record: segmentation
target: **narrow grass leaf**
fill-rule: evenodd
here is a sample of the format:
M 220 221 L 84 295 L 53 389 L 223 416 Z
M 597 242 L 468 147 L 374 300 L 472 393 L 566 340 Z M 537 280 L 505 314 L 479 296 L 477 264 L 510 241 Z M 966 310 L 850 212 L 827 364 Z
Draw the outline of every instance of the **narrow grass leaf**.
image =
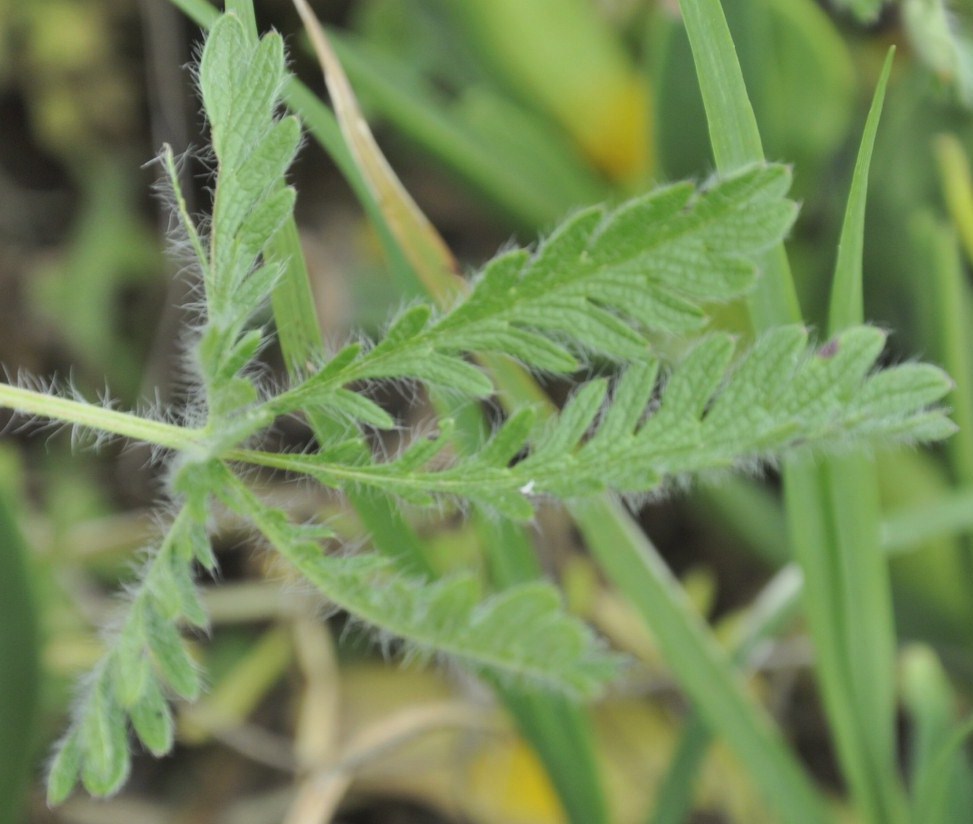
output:
M 841 761 L 857 804 L 868 821 L 904 822 L 906 807 L 896 768 L 894 668 L 895 638 L 887 562 L 879 546 L 879 505 L 875 469 L 861 454 L 829 458 L 816 469 L 798 470 L 816 473 L 816 483 L 803 495 L 788 496 L 795 554 L 805 573 L 809 625 L 821 658 L 818 675 Z M 893 55 L 890 51 L 872 103 L 852 179 L 835 270 L 829 327 L 833 334 L 863 320 L 862 253 L 868 171 Z M 819 349 L 813 362 L 811 387 L 819 377 L 828 386 L 818 403 L 830 406 L 855 402 L 861 381 L 884 344 L 884 333 L 860 327 L 847 331 Z M 823 524 L 812 541 L 807 519 L 816 518 Z M 881 381 L 873 391 L 881 394 Z
M 928 266 L 934 274 L 931 282 L 932 312 L 934 320 L 931 325 L 937 340 L 937 355 L 943 366 L 955 380 L 955 386 L 948 400 L 958 429 L 957 435 L 947 446 L 947 453 L 957 479 L 964 484 L 973 483 L 973 339 L 971 335 L 973 295 L 967 283 L 955 231 L 943 226 L 929 215 L 920 215 L 913 223 L 913 229 L 922 253 L 922 261 L 916 264 Z M 968 202 L 973 196 L 968 163 L 963 155 L 956 157 L 955 137 L 942 135 L 937 141 L 936 150 L 942 168 L 944 194 L 949 204 L 955 230 L 967 231 L 962 225 L 973 218 L 973 209 Z M 955 179 L 944 179 L 948 172 L 955 174 Z M 952 195 L 950 189 L 960 190 Z

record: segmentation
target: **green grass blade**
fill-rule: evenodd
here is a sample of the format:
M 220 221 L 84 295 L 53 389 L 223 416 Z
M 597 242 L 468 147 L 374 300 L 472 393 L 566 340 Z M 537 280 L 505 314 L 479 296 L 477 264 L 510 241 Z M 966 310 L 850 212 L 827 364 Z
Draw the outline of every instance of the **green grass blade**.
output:
M 828 820 L 821 797 L 768 718 L 745 691 L 739 675 L 687 600 L 680 586 L 648 540 L 631 520 L 623 517 L 619 505 L 600 499 L 574 505 L 571 512 L 605 573 L 645 619 L 679 683 L 699 709 L 707 724 L 727 741 L 781 821 L 787 824 L 809 824 Z
M 902 684 L 903 702 L 913 722 L 909 760 L 909 772 L 913 791 L 912 820 L 915 824 L 967 824 L 973 820 L 973 772 L 967 755 L 962 745 L 969 732 L 969 723 L 956 727 L 957 698 L 947 675 L 934 652 L 926 646 L 913 646 L 904 650 L 902 657 Z
M 967 284 L 959 245 L 954 228 L 942 224 L 930 214 L 923 212 L 915 217 L 911 228 L 918 254 L 917 265 L 931 274 L 920 295 L 927 303 L 927 327 L 936 347 L 935 353 L 956 382 L 947 398 L 958 431 L 945 445 L 951 479 L 967 489 L 973 484 L 973 334 L 969 331 L 973 317 L 973 293 Z M 956 229 L 964 232 L 964 222 L 970 219 L 968 199 L 973 198 L 969 167 L 953 136 L 943 135 L 936 139 L 935 148 L 943 179 L 944 194 Z M 953 553 L 954 564 L 962 570 L 961 577 L 968 581 L 973 568 L 973 531 L 968 525 Z M 969 601 L 969 589 L 967 585 L 965 600 Z
M 955 387 L 947 399 L 952 409 L 952 417 L 958 428 L 956 435 L 947 442 L 946 447 L 955 479 L 963 485 L 973 484 L 973 335 L 970 330 L 973 320 L 971 291 L 967 283 L 956 238 L 953 231 L 936 223 L 932 217 L 920 218 L 914 228 L 932 272 L 929 292 L 933 302 L 932 315 L 935 319 L 934 329 L 937 336 L 937 353 L 944 367 L 955 381 Z
M 915 824 L 939 824 L 952 824 L 963 821 L 969 821 L 971 791 L 970 786 L 972 782 L 969 765 L 965 758 L 961 761 L 966 743 L 973 735 L 973 716 L 969 716 L 941 746 L 932 762 L 931 779 L 926 787 L 917 788 L 914 818 Z M 959 771 L 949 769 L 958 763 Z M 955 802 L 957 796 L 962 800 Z
M 381 211 L 353 160 L 341 134 L 339 127 L 332 111 L 300 81 L 291 78 L 285 87 L 283 96 L 289 108 L 299 116 L 308 132 L 336 165 L 349 185 L 368 216 L 378 235 L 392 274 L 399 289 L 408 294 L 416 294 L 421 291 L 414 272 L 396 243 Z
M 308 361 L 318 355 L 323 349 L 323 341 L 315 309 L 315 303 L 295 221 L 291 218 L 277 234 L 265 252 L 267 262 L 284 266 L 284 274 L 271 296 L 272 309 L 277 328 L 277 334 L 288 373 L 292 375 L 300 374 L 305 368 Z
M 184 14 L 195 22 L 200 26 L 206 29 L 212 26 L 216 19 L 220 16 L 220 12 L 207 0 L 170 0 L 171 3 L 181 10 Z
M 307 31 L 324 76 L 341 132 L 357 168 L 377 203 L 398 247 L 422 283 L 430 290 L 439 290 L 450 295 L 458 290 L 458 264 L 446 244 L 405 188 L 382 153 L 360 108 L 356 95 L 326 34 L 305 0 L 293 0 Z
M 691 811 L 693 798 L 692 788 L 715 733 L 705 721 L 698 708 L 694 707 L 686 719 L 677 749 L 666 775 L 658 792 L 652 816 L 647 820 L 652 824 L 679 824 L 687 819 Z M 785 567 L 766 585 L 754 601 L 748 612 L 732 654 L 733 663 L 745 669 L 754 653 L 765 640 L 781 632 L 792 620 L 798 611 L 803 582 L 801 573 L 794 564 Z
M 38 629 L 27 565 L 27 548 L 17 526 L 7 477 L 0 484 L 0 661 L 5 662 L 0 668 L 0 824 L 15 824 L 23 819 L 26 792 L 31 774 L 31 754 L 35 742 L 40 674 Z M 11 467 L 4 460 L 2 470 L 6 475 Z
M 834 709 L 835 718 L 845 714 L 856 723 L 835 725 L 838 747 L 850 776 L 860 776 L 851 789 L 869 820 L 888 822 L 904 819 L 904 801 L 896 770 L 894 661 L 896 641 L 887 561 L 880 549 L 878 487 L 874 464 L 861 455 L 848 455 L 825 460 L 821 467 L 821 515 L 832 520 L 831 551 L 823 554 L 835 562 L 822 580 L 808 573 L 806 583 L 809 623 L 819 625 L 818 644 L 840 652 L 835 666 L 822 666 L 819 671 L 827 704 L 849 704 L 844 710 Z M 867 119 L 851 185 L 839 244 L 828 325 L 832 335 L 864 319 L 862 259 L 868 171 L 895 49 L 891 49 L 886 59 Z M 795 555 L 810 567 L 818 564 L 808 556 L 821 553 L 821 547 L 802 542 L 795 527 Z
M 897 509 L 886 516 L 881 526 L 881 543 L 886 552 L 894 553 L 910 550 L 931 539 L 973 531 L 973 486 L 965 486 L 941 495 L 935 502 Z
M 680 738 L 665 775 L 657 791 L 654 808 L 648 824 L 682 824 L 689 819 L 692 809 L 697 776 L 713 739 L 713 734 L 701 715 L 695 709 L 685 720 Z
M 744 166 L 765 160 L 758 127 L 731 36 L 719 0 L 681 0 L 680 6 L 692 50 L 705 108 L 714 158 L 719 172 L 728 174 Z M 767 253 L 762 263 L 763 275 L 748 300 L 754 327 L 760 332 L 780 323 L 800 322 L 801 314 L 786 254 L 781 245 Z
M 557 694 L 540 695 L 516 689 L 495 681 L 491 684 L 539 756 L 570 820 L 576 824 L 605 824 L 609 821 L 590 721 L 583 707 Z M 498 588 L 505 588 L 539 578 L 542 572 L 526 529 L 504 519 L 489 517 L 477 512 L 474 517 L 477 533 L 485 552 L 491 579 Z
M 605 824 L 609 821 L 589 717 L 581 706 L 559 695 L 540 695 L 511 687 L 494 680 L 491 685 L 515 720 L 518 727 L 539 756 L 571 822 L 575 824 Z M 487 562 L 491 581 L 499 590 L 540 578 L 542 571 L 526 529 L 506 519 L 486 515 L 474 509 L 475 528 Z M 480 408 L 438 396 L 434 393 L 434 401 L 440 413 L 453 417 L 457 423 L 457 442 L 461 449 L 473 451 L 481 443 L 487 431 Z M 519 370 L 528 381 L 530 376 Z
M 785 467 L 785 490 L 794 551 L 804 570 L 808 594 L 805 603 L 820 662 L 819 671 L 824 697 L 849 781 L 869 821 L 894 821 L 901 817 L 901 804 L 891 771 L 892 742 L 888 674 L 884 678 L 876 706 L 865 710 L 867 730 L 856 729 L 859 719 L 854 712 L 867 697 L 863 693 L 862 674 L 886 669 L 894 642 L 888 608 L 887 572 L 876 550 L 860 554 L 853 540 L 861 536 L 877 545 L 877 498 L 874 479 L 862 463 L 851 459 L 843 464 L 835 461 L 831 470 L 790 460 Z M 763 160 L 759 134 L 728 28 L 717 0 L 683 0 L 680 4 L 694 54 L 717 166 L 726 173 L 740 164 Z M 756 329 L 794 320 L 800 315 L 783 247 L 769 254 L 764 280 L 749 303 Z M 849 562 L 852 582 L 868 587 L 862 598 L 880 610 L 860 632 L 850 624 L 849 600 L 854 592 L 845 588 Z M 847 250 L 838 279 L 846 292 L 854 289 L 855 271 L 849 267 L 854 249 Z M 871 148 L 868 131 L 853 191 L 864 187 Z M 864 189 L 852 196 L 849 225 L 854 227 L 857 208 L 864 208 Z M 849 652 L 860 651 L 864 638 L 878 643 L 861 661 L 848 659 Z M 839 495 L 857 482 L 861 487 L 848 498 Z M 871 120 L 876 122 L 881 104 L 873 105 Z M 849 234 L 842 245 L 861 243 Z M 864 741 L 861 735 L 875 732 L 874 742 Z
M 838 247 L 838 253 L 832 287 L 829 314 L 829 334 L 833 335 L 851 325 L 862 323 L 865 319 L 862 284 L 863 278 L 862 265 L 866 200 L 868 184 L 868 176 L 875 140 L 895 51 L 894 47 L 889 50 L 873 99 L 864 130 L 854 171 Z
M 840 759 L 858 807 L 869 822 L 892 822 L 904 819 L 904 801 L 896 772 L 894 665 L 895 637 L 887 562 L 879 546 L 879 508 L 875 467 L 862 456 L 848 455 L 793 468 L 787 478 L 787 508 L 795 557 L 805 573 L 805 611 L 819 658 L 817 673 Z M 862 251 L 868 170 L 892 58 L 890 51 L 868 117 L 849 195 L 836 264 L 829 324 L 832 334 L 863 319 L 862 276 Z
M 733 533 L 754 545 L 754 551 L 763 560 L 775 566 L 784 564 L 788 557 L 781 538 L 787 526 L 780 504 L 771 494 L 754 482 L 738 479 L 705 492 L 704 511 L 714 510 L 716 515 L 731 526 Z M 913 505 L 904 505 L 884 513 L 879 530 L 879 544 L 885 553 L 893 555 L 913 551 L 927 541 L 973 531 L 973 485 L 965 485 L 954 489 L 938 491 L 934 500 Z
M 901 798 L 895 772 L 893 657 L 895 636 L 892 622 L 887 563 L 878 546 L 878 505 L 875 469 L 858 455 L 830 459 L 817 466 L 797 467 L 788 480 L 787 501 L 794 553 L 805 575 L 805 611 L 818 656 L 817 675 L 841 762 L 857 804 L 870 822 L 901 821 Z M 813 509 L 807 503 L 816 499 L 819 506 Z
M 718 0 L 682 0 L 680 6 L 696 65 L 696 70 L 704 103 L 713 155 L 719 169 L 726 172 L 764 159 L 763 147 L 752 105 L 745 84 L 742 71 L 724 14 Z
M 973 261 L 973 182 L 966 150 L 962 143 L 955 135 L 947 134 L 940 137 L 933 143 L 943 192 L 949 214 L 956 229 L 968 260 Z
M 707 116 L 713 151 L 719 171 L 728 173 L 746 164 L 764 161 L 761 140 L 732 39 L 718 0 L 681 0 L 680 7 L 692 50 Z M 734 723 L 735 735 L 743 739 L 738 742 L 733 740 L 726 729 L 716 728 L 726 736 L 739 755 L 747 754 L 747 765 L 756 780 L 770 783 L 766 790 L 774 798 L 782 786 L 777 774 L 779 765 L 786 781 L 794 781 L 803 792 L 811 797 L 806 815 L 813 819 L 825 820 L 821 803 L 788 751 L 778 762 L 778 752 L 784 748 L 775 740 L 767 741 L 762 722 L 747 718 L 750 722 Z M 750 315 L 757 330 L 765 330 L 777 324 L 800 320 L 800 312 L 785 252 L 781 246 L 769 252 L 764 261 L 764 275 L 749 301 Z M 696 698 L 700 710 L 710 722 L 718 721 L 706 707 Z M 701 689 L 704 700 L 709 697 Z

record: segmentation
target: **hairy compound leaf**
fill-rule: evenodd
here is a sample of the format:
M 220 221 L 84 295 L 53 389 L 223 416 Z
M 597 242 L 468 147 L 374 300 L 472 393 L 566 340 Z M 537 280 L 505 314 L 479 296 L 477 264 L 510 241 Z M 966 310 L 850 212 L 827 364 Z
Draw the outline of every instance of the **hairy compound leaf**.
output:
M 747 433 L 765 422 L 764 409 L 783 388 L 780 383 L 781 377 L 792 373 L 806 353 L 807 341 L 807 331 L 800 326 L 786 326 L 771 330 L 761 339 L 760 344 L 751 351 L 736 370 L 735 377 L 720 394 L 707 414 L 708 424 L 715 428 L 723 428 L 745 438 Z
M 221 334 L 212 327 L 200 343 L 200 355 L 207 371 L 212 377 L 212 383 L 225 385 L 232 381 L 258 354 L 265 342 L 265 337 L 262 331 L 258 329 L 249 330 L 237 338 L 235 334 Z
M 197 557 L 210 561 L 199 547 L 200 542 L 209 547 L 202 525 L 189 519 L 189 508 L 184 508 L 173 522 L 161 546 L 147 560 L 139 586 L 132 592 L 128 611 L 115 636 L 109 640 L 110 651 L 94 671 L 75 710 L 70 735 L 64 738 L 52 767 L 49 785 L 51 796 L 64 800 L 78 775 L 89 793 L 105 796 L 115 792 L 127 776 L 129 765 L 128 719 L 151 751 L 161 753 L 171 748 L 172 722 L 159 681 L 160 675 L 180 695 L 192 699 L 199 695 L 200 679 L 194 663 L 188 656 L 176 625 L 179 620 L 201 625 L 207 623 L 192 582 L 191 566 Z M 197 466 L 197 472 L 183 473 L 188 478 L 204 475 L 213 480 L 212 470 Z
M 854 326 L 814 351 L 807 348 L 805 330 L 793 327 L 774 330 L 762 337 L 733 370 L 734 344 L 728 335 L 711 335 L 701 340 L 660 386 L 657 382 L 658 366 L 653 362 L 632 367 L 619 381 L 613 398 L 606 402 L 609 387 L 604 379 L 588 383 L 572 397 L 561 414 L 535 434 L 515 415 L 510 431 L 502 431 L 502 449 L 488 441 L 482 450 L 438 469 L 429 465 L 445 446 L 444 437 L 415 441 L 401 457 L 383 464 L 344 466 L 328 462 L 324 456 L 258 456 L 261 463 L 310 475 L 328 486 L 369 485 L 411 501 L 424 501 L 431 495 L 467 499 L 522 518 L 531 517 L 530 497 L 545 494 L 560 498 L 578 497 L 605 489 L 628 493 L 652 491 L 670 478 L 745 465 L 798 448 L 848 441 L 945 437 L 952 429 L 942 409 L 931 408 L 952 386 L 944 373 L 930 366 L 870 374 L 886 337 L 880 330 Z M 510 456 L 522 451 L 527 456 L 509 467 Z M 659 390 L 660 400 L 655 409 L 650 399 Z M 595 425 L 600 413 L 604 434 Z
M 701 187 L 679 182 L 609 209 L 594 206 L 572 215 L 534 250 L 510 250 L 486 265 L 455 305 L 440 313 L 421 303 L 402 311 L 375 346 L 346 345 L 330 361 L 310 355 L 307 378 L 270 399 L 254 380 L 254 363 L 270 336 L 255 319 L 281 276 L 279 267 L 262 259 L 263 249 L 293 212 L 295 194 L 284 178 L 301 140 L 299 123 L 276 112 L 286 69 L 280 36 L 252 39 L 232 13 L 218 19 L 204 49 L 199 77 L 217 162 L 210 233 L 199 232 L 186 210 L 171 149 L 163 155 L 178 214 L 203 275 L 205 312 L 192 356 L 203 386 L 189 419 L 205 408 L 208 420 L 198 430 L 143 421 L 162 447 L 184 450 L 170 473 L 170 488 L 182 507 L 160 547 L 149 557 L 109 653 L 96 670 L 51 766 L 48 795 L 54 803 L 65 798 L 79 778 L 95 794 L 113 793 L 128 772 L 128 722 L 148 749 L 159 755 L 173 746 L 173 720 L 164 689 L 195 699 L 202 680 L 178 627 L 207 623 L 193 583 L 193 563 L 215 571 L 216 562 L 206 531 L 214 498 L 251 522 L 323 594 L 351 615 L 407 642 L 407 656 L 446 655 L 503 683 L 589 696 L 618 669 L 584 624 L 566 613 L 555 587 L 531 583 L 485 598 L 475 577 L 463 575 L 439 581 L 404 575 L 387 559 L 373 554 L 328 556 L 319 542 L 334 535 L 326 526 L 292 524 L 283 512 L 265 505 L 227 468 L 230 461 L 301 472 L 339 490 L 372 489 L 422 506 L 445 500 L 472 501 L 515 520 L 530 520 L 537 496 L 572 498 L 603 490 L 644 494 L 680 477 L 752 464 L 792 450 L 852 441 L 929 440 L 947 436 L 952 426 L 937 405 L 951 385 L 939 369 L 911 364 L 873 373 L 885 334 L 867 327 L 852 328 L 813 351 L 803 328 L 774 329 L 741 354 L 727 335 L 701 336 L 708 304 L 737 298 L 754 284 L 757 257 L 787 233 L 797 209 L 786 197 L 790 176 L 783 166 L 755 165 Z M 559 416 L 538 427 L 531 409 L 513 408 L 504 424 L 472 454 L 452 454 L 452 420 L 444 419 L 430 438 L 414 433 L 401 454 L 382 463 L 373 459 L 360 427 L 393 428 L 394 418 L 362 393 L 372 381 L 409 379 L 478 399 L 494 393 L 491 381 L 470 355 L 496 353 L 543 371 L 571 373 L 593 355 L 618 363 L 618 378 L 593 380 L 575 391 Z M 328 422 L 315 455 L 274 455 L 239 447 L 285 413 Z M 664 375 L 650 340 L 689 333 L 687 356 Z
M 196 520 L 194 517 L 186 529 L 186 542 L 192 553 L 193 559 L 209 572 L 215 572 L 218 566 L 211 542 L 204 527 L 205 519 Z
M 422 655 L 445 654 L 475 670 L 489 671 L 492 675 L 521 686 L 543 687 L 578 695 L 591 695 L 617 671 L 618 659 L 598 650 L 584 624 L 566 613 L 557 590 L 550 585 L 532 584 L 516 587 L 482 601 L 475 598 L 478 587 L 468 579 L 427 580 L 406 578 L 397 573 L 383 580 L 382 575 L 362 576 L 357 568 L 347 568 L 342 559 L 319 557 L 301 571 L 334 602 L 366 621 L 412 644 L 412 653 Z
M 167 543 L 160 551 L 158 556 L 145 580 L 150 589 L 152 602 L 162 618 L 168 622 L 174 622 L 184 615 L 191 615 L 193 624 L 200 620 L 205 623 L 206 617 L 196 596 L 190 568 L 186 563 L 175 556 L 171 543 Z
M 286 73 L 282 38 L 273 32 L 252 43 L 241 20 L 231 13 L 218 19 L 209 35 L 201 59 L 199 80 L 218 165 L 210 236 L 205 246 L 188 217 L 180 211 L 205 276 L 206 324 L 199 342 L 197 361 L 202 371 L 211 419 L 220 420 L 254 404 L 260 395 L 244 373 L 264 344 L 262 331 L 245 329 L 248 321 L 268 298 L 279 277 L 278 267 L 258 264 L 263 249 L 292 214 L 297 193 L 285 185 L 284 176 L 300 144 L 300 125 L 294 117 L 277 118 L 277 108 Z M 241 441 L 271 421 L 266 415 L 238 421 L 232 429 L 219 433 L 216 446 Z M 178 203 L 183 203 L 175 178 Z
M 578 695 L 592 695 L 617 669 L 619 659 L 599 649 L 586 625 L 566 613 L 556 588 L 546 584 L 529 584 L 483 600 L 478 599 L 479 588 L 471 578 L 462 576 L 435 581 L 401 575 L 386 558 L 372 555 L 343 557 L 326 556 L 315 543 L 293 540 L 293 528 L 278 513 L 261 503 L 243 484 L 228 474 L 223 489 L 224 500 L 232 508 L 249 516 L 268 541 L 331 601 L 359 618 L 409 643 L 412 655 L 446 654 L 475 670 L 488 671 L 496 677 L 523 686 L 544 687 Z
M 912 443 L 919 442 L 928 443 L 944 439 L 953 435 L 957 432 L 957 426 L 940 412 L 926 412 L 913 415 L 904 419 L 897 418 L 884 423 L 884 427 L 880 427 L 883 432 L 900 438 L 904 441 Z
M 280 281 L 283 273 L 281 266 L 270 264 L 263 264 L 245 276 L 244 280 L 237 287 L 235 294 L 235 300 L 239 307 L 238 321 L 242 325 L 252 315 L 254 309 L 263 306 Z
M 454 429 L 454 422 L 450 419 L 443 419 L 440 423 L 440 432 L 424 437 L 416 437 L 395 462 L 401 469 L 405 473 L 419 469 L 427 464 L 448 446 Z
M 594 208 L 578 214 L 552 235 L 532 257 L 522 252 L 508 253 L 487 266 L 467 300 L 436 325 L 441 333 L 465 335 L 476 334 L 478 325 L 557 330 L 580 347 L 624 360 L 643 353 L 641 339 L 622 319 L 659 331 L 680 331 L 700 325 L 700 303 L 737 297 L 752 285 L 755 274 L 753 256 L 780 239 L 795 217 L 795 206 L 784 197 L 790 176 L 784 167 L 759 166 L 723 180 L 699 194 L 689 183 L 656 191 L 608 213 Z M 645 294 L 652 295 L 645 305 L 638 303 Z M 668 296 L 658 307 L 655 298 Z
M 796 206 L 785 198 L 790 172 L 780 166 L 754 166 L 700 191 L 690 184 L 680 184 L 653 192 L 611 211 L 595 207 L 579 213 L 554 232 L 535 252 L 512 250 L 491 261 L 474 281 L 472 291 L 446 313 L 436 318 L 426 306 L 415 306 L 402 313 L 377 346 L 338 368 L 326 369 L 267 404 L 277 412 L 302 408 L 310 397 L 322 408 L 341 385 L 362 379 L 411 378 L 480 398 L 494 391 L 484 373 L 463 358 L 465 351 L 504 354 L 536 369 L 565 372 L 578 368 L 577 352 L 593 352 L 625 363 L 651 357 L 646 332 L 675 333 L 698 329 L 706 319 L 701 304 L 738 297 L 752 285 L 755 276 L 754 257 L 780 239 L 793 220 Z
M 703 410 L 724 378 L 733 353 L 733 342 L 727 335 L 715 335 L 705 339 L 693 349 L 671 376 L 666 384 L 662 406 L 651 425 L 660 430 L 671 430 L 687 424 L 697 424 Z
M 502 323 L 485 324 L 457 335 L 454 341 L 457 348 L 476 352 L 491 351 L 500 351 L 507 356 L 542 371 L 557 372 L 569 372 L 578 368 L 580 362 L 561 345 L 539 333 L 509 326 Z
M 226 15 L 222 26 L 213 28 L 207 42 L 209 47 L 216 40 L 211 62 L 222 60 L 226 64 L 218 70 L 222 73 L 229 69 L 233 74 L 233 80 L 222 93 L 215 93 L 221 104 L 217 111 L 206 108 L 213 128 L 213 147 L 219 161 L 227 173 L 235 173 L 252 152 L 254 147 L 271 127 L 285 76 L 285 64 L 282 38 L 274 32 L 264 35 L 255 46 L 247 42 L 241 47 L 240 41 L 243 24 L 232 15 Z M 223 38 L 230 43 L 230 48 L 220 47 Z M 207 49 L 204 47 L 203 63 L 207 63 Z M 203 95 L 205 104 L 207 92 L 204 88 Z
M 255 204 L 245 223 L 233 239 L 230 255 L 227 260 L 227 284 L 230 289 L 237 290 L 252 267 L 256 258 L 274 235 L 291 215 L 296 201 L 296 191 L 288 187 L 280 190 Z

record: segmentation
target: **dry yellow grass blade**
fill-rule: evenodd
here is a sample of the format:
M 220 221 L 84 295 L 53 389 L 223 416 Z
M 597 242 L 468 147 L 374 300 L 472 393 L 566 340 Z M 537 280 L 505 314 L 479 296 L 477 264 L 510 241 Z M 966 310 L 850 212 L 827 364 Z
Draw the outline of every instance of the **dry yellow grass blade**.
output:
M 382 153 L 361 110 L 347 77 L 323 29 L 306 0 L 292 0 L 302 19 L 323 72 L 334 110 L 345 140 L 385 219 L 409 262 L 430 293 L 442 303 L 464 288 L 456 259 L 440 235 L 409 194 Z

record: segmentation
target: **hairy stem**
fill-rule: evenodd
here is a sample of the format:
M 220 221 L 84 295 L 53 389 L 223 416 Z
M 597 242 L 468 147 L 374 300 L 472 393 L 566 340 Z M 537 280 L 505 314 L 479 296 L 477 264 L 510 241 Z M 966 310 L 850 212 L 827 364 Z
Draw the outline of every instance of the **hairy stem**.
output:
M 0 407 L 9 408 L 21 414 L 40 416 L 91 429 L 106 432 L 163 447 L 185 451 L 201 448 L 205 444 L 203 431 L 146 419 L 132 414 L 6 384 L 0 384 Z

